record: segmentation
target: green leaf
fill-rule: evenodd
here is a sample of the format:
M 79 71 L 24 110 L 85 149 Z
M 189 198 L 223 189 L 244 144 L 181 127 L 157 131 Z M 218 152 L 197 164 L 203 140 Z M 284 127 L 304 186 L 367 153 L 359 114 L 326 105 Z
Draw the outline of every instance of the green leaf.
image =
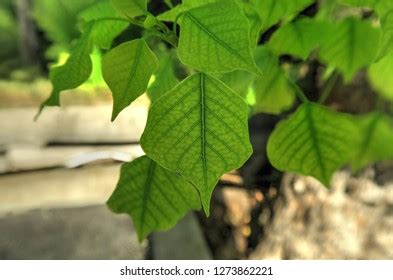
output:
M 47 38 L 56 43 L 68 46 L 73 39 L 78 38 L 80 34 L 75 23 L 77 22 L 77 17 L 79 13 L 97 1 L 98 0 L 33 0 L 33 14 L 34 18 L 41 30 L 44 31 Z
M 138 16 L 145 15 L 147 14 L 147 0 L 111 0 L 112 3 L 115 8 L 119 13 L 119 14 L 124 15 L 130 18 L 134 18 Z
M 18 48 L 18 25 L 14 17 L 11 12 L 6 9 L 2 9 L 0 6 L 0 41 L 2 45 L 0 49 L 0 65 L 8 59 L 17 57 L 19 55 Z
M 165 12 L 161 14 L 156 18 L 159 20 L 164 21 L 175 22 L 178 17 L 183 13 L 193 8 L 199 7 L 208 4 L 216 2 L 221 0 L 183 0 L 181 4 L 176 6 L 168 11 Z
M 117 13 L 114 9 L 109 0 L 105 0 L 97 3 L 91 6 L 82 12 L 79 17 L 85 24 L 89 24 L 93 21 L 93 28 L 91 34 L 91 40 L 93 44 L 100 48 L 105 49 L 109 49 L 111 46 L 113 40 L 125 30 L 128 25 L 128 23 L 125 19 L 118 17 Z
M 105 81 L 111 90 L 113 97 L 113 103 L 112 121 L 115 120 L 119 113 L 133 102 L 137 98 L 144 93 L 147 88 L 150 77 L 158 67 L 158 60 L 154 54 L 143 39 L 137 39 L 132 41 L 124 43 L 106 53 L 102 62 L 102 73 Z
M 392 12 L 386 14 L 381 20 L 381 36 L 379 48 L 378 53 L 376 60 L 380 60 L 381 59 L 385 56 L 393 51 L 393 11 L 390 11 Z
M 259 14 L 255 8 L 255 4 L 254 4 L 250 2 L 244 2 L 240 0 L 238 1 L 241 3 L 239 3 L 244 13 L 248 19 L 250 26 L 250 37 L 251 45 L 252 49 L 255 49 L 259 40 L 260 35 L 260 31 L 262 27 L 262 21 L 259 15 Z
M 245 99 L 248 93 L 249 89 L 253 82 L 256 76 L 246 71 L 238 70 L 236 70 L 231 72 L 223 74 L 218 76 L 219 80 L 223 82 L 236 93 L 238 94 Z
M 239 6 L 233 1 L 222 1 L 192 9 L 184 13 L 181 19 L 181 26 L 178 51 L 178 55 L 181 61 L 185 64 L 200 71 L 209 73 L 228 72 L 238 69 L 242 69 L 256 73 L 260 73 L 251 54 L 251 48 L 249 32 L 249 23 L 247 18 L 243 13 Z
M 393 9 L 393 1 L 389 0 L 339 0 L 338 2 L 340 3 L 349 5 L 357 7 L 365 7 L 373 9 L 381 16 Z
M 256 0 L 256 8 L 259 13 L 262 20 L 262 31 L 266 30 L 270 27 L 277 23 L 282 19 L 295 15 L 301 11 L 314 2 L 314 0 Z
M 380 112 L 374 112 L 357 118 L 357 123 L 361 131 L 361 140 L 359 148 L 352 163 L 352 168 L 356 171 L 374 162 L 393 159 L 393 120 Z
M 159 67 L 155 73 L 153 77 L 155 78 L 153 83 L 148 87 L 147 93 L 151 101 L 154 102 L 160 97 L 175 86 L 178 82 L 177 78 L 176 78 L 174 70 L 173 59 L 171 55 L 167 53 L 162 53 L 159 57 L 160 62 Z
M 309 103 L 305 103 L 298 108 L 296 112 L 287 119 L 279 123 L 271 135 L 268 141 L 267 151 L 269 159 L 273 166 L 282 171 L 290 171 L 313 176 L 322 182 L 325 186 L 329 186 L 330 180 L 333 173 L 351 160 L 358 144 L 358 130 L 350 116 L 341 113 L 333 112 L 326 108 L 316 104 Z
M 256 53 L 256 60 L 262 71 L 262 75 L 257 77 L 254 84 L 255 94 L 255 104 L 253 108 L 254 113 L 264 112 L 265 113 L 278 114 L 290 108 L 293 104 L 295 100 L 295 95 L 284 72 L 280 66 L 278 57 L 273 54 L 265 47 L 258 47 Z
M 191 209 L 200 209 L 200 201 L 197 192 L 194 187 L 178 175 L 163 168 L 145 155 L 131 162 L 123 164 L 121 171 L 120 178 L 116 188 L 107 203 L 110 209 L 116 213 L 125 213 L 131 216 L 140 241 L 152 232 L 166 230 L 173 226 Z
M 225 173 L 241 166 L 248 159 L 252 152 L 252 148 L 249 141 L 247 121 L 248 117 L 247 106 L 242 98 L 220 81 L 203 73 L 199 73 L 189 77 L 167 93 L 151 106 L 146 127 L 141 139 L 141 145 L 148 156 L 167 169 L 180 174 L 194 185 L 199 191 L 205 212 L 209 214 L 211 194 L 220 177 Z
M 326 22 L 318 21 L 308 18 L 302 18 L 300 19 L 285 25 L 276 31 L 272 36 L 268 44 L 271 49 L 278 55 L 288 54 L 306 60 L 309 56 L 311 52 L 319 46 L 326 35 L 329 31 L 329 26 Z
M 92 62 L 90 57 L 90 53 L 92 50 L 92 45 L 90 41 L 91 25 L 77 42 L 73 49 L 72 49 L 69 57 L 64 65 L 53 67 L 50 71 L 49 77 L 53 87 L 50 97 L 46 101 L 42 103 L 38 114 L 37 118 L 45 106 L 60 106 L 60 92 L 66 90 L 72 89 L 77 87 L 84 83 L 89 77 L 92 71 Z
M 371 65 L 368 70 L 368 74 L 369 80 L 372 86 L 377 92 L 377 93 L 386 98 L 393 101 L 393 78 L 392 80 L 393 74 L 393 51 L 390 54 L 386 56 L 378 62 Z
M 353 18 L 348 18 L 332 27 L 334 32 L 329 32 L 329 36 L 323 43 L 320 50 L 319 55 L 322 60 L 330 66 L 334 66 L 343 74 L 346 81 L 351 80 L 358 70 L 372 63 L 376 56 L 379 42 L 379 30 L 372 27 L 370 23 Z

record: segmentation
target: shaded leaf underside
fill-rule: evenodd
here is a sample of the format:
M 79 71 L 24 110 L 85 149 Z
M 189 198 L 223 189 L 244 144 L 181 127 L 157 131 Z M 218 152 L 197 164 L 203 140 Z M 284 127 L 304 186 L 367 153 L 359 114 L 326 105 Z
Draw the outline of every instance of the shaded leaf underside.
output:
M 143 148 L 147 155 L 169 170 L 179 173 L 193 184 L 199 191 L 205 212 L 209 213 L 211 193 L 222 174 L 239 167 L 245 162 L 252 153 L 252 149 L 249 141 L 247 121 L 248 116 L 247 107 L 242 98 L 220 81 L 210 76 L 200 73 L 189 77 L 167 93 L 154 103 L 150 109 L 147 124 L 141 142 Z
M 191 67 L 206 73 L 229 72 L 238 69 L 242 69 L 256 73 L 260 73 L 251 54 L 251 49 L 249 23 L 247 18 L 236 3 L 232 1 L 222 1 L 215 3 L 192 9 L 184 13 L 181 20 L 181 27 L 179 41 L 178 54 L 181 61 L 185 64 Z
M 143 39 L 138 39 L 124 43 L 109 51 L 104 57 L 102 63 L 102 71 L 104 79 L 112 92 L 113 98 L 113 107 L 112 120 L 114 120 L 123 109 L 130 105 L 132 101 L 133 101 L 145 92 L 150 78 L 158 66 L 158 60 L 154 54 Z
M 145 155 L 131 162 L 123 164 L 121 170 L 120 179 L 114 192 L 106 204 L 116 213 L 126 213 L 132 217 L 140 242 L 150 233 L 154 231 L 169 229 L 191 209 L 200 209 L 200 201 L 197 192 L 194 187 L 178 175 L 163 168 Z

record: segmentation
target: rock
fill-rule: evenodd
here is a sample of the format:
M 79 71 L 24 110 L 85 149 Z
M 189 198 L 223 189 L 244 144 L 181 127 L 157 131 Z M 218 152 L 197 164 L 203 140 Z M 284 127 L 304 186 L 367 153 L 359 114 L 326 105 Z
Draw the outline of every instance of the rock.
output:
M 272 219 L 264 219 L 265 234 L 261 239 L 260 243 L 251 255 L 251 259 L 393 259 L 393 183 L 378 186 L 374 181 L 373 174 L 366 174 L 359 177 L 353 177 L 346 171 L 342 171 L 335 174 L 330 189 L 326 188 L 316 180 L 310 177 L 298 176 L 291 174 L 285 174 L 274 208 L 274 215 Z

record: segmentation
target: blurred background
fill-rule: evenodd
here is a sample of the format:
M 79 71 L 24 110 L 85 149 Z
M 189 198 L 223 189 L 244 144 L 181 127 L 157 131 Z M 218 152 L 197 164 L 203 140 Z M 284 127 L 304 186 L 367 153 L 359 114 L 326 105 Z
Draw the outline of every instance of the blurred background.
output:
M 87 82 L 77 89 L 65 92 L 62 96 L 62 107 L 46 108 L 36 123 L 34 119 L 39 106 L 51 93 L 51 85 L 48 77 L 49 67 L 66 61 L 73 41 L 80 36 L 76 24 L 78 14 L 98 0 L 0 0 L 0 259 L 266 259 L 393 259 L 393 163 L 387 162 L 372 165 L 355 175 L 346 170 L 335 173 L 331 188 L 327 189 L 312 178 L 282 173 L 274 169 L 266 159 L 266 141 L 276 123 L 283 117 L 269 114 L 255 114 L 250 120 L 250 134 L 255 153 L 242 169 L 223 176 L 213 195 L 211 216 L 207 219 L 203 213 L 191 213 L 169 232 L 154 234 L 142 244 L 138 243 L 131 221 L 128 217 L 111 213 L 104 204 L 115 187 L 122 162 L 131 160 L 144 154 L 138 143 L 146 122 L 149 101 L 145 94 L 122 113 L 116 121 L 111 124 L 112 97 L 101 76 L 101 51 L 97 49 L 92 53 L 93 73 Z M 326 104 L 339 110 L 356 114 L 370 112 L 376 103 L 376 94 L 370 86 L 365 73 L 361 70 L 351 83 L 346 84 L 337 75 Z M 312 100 L 320 98 L 315 93 L 322 66 L 311 59 L 305 63 L 298 63 L 298 83 Z M 130 27 L 117 38 L 115 44 L 140 34 L 141 30 Z M 150 1 L 150 12 L 157 14 L 166 9 L 163 1 Z M 319 6 L 313 3 L 302 12 L 305 16 L 315 14 Z M 179 69 L 179 79 L 188 71 Z M 271 29 L 260 39 L 265 41 Z M 155 50 L 163 49 L 157 42 Z M 234 83 L 241 87 L 242 79 Z M 291 58 L 283 57 L 284 62 Z

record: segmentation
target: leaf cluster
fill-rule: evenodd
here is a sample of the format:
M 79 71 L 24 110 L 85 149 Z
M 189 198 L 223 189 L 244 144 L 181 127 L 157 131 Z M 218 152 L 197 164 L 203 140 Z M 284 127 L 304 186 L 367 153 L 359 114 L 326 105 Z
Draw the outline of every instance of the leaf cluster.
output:
M 326 84 L 335 75 L 340 75 L 349 83 L 359 71 L 366 69 L 371 84 L 386 102 L 393 101 L 393 80 L 389 78 L 393 73 L 393 2 L 389 0 L 342 0 L 332 1 L 292 0 L 185 0 L 175 7 L 171 1 L 165 1 L 168 10 L 156 16 L 150 13 L 147 0 L 104 0 L 87 6 L 78 16 L 80 37 L 74 42 L 69 58 L 64 64 L 52 68 L 50 76 L 53 86 L 52 94 L 42 107 L 60 105 L 60 92 L 77 87 L 87 80 L 92 71 L 91 53 L 94 47 L 106 52 L 102 60 L 102 74 L 113 95 L 112 121 L 136 99 L 146 91 L 152 102 L 147 123 L 140 143 L 147 155 L 123 165 L 118 185 L 107 205 L 116 212 L 131 214 L 141 240 L 152 231 L 168 229 L 189 210 L 202 208 L 209 215 L 211 195 L 220 177 L 225 173 L 242 166 L 252 153 L 248 132 L 248 116 L 257 113 L 281 114 L 291 109 L 295 112 L 277 125 L 269 140 L 267 150 L 270 161 L 277 169 L 313 176 L 328 187 L 333 172 L 349 164 L 355 171 L 375 161 L 391 159 L 393 155 L 393 140 L 392 119 L 382 109 L 363 116 L 356 116 L 337 112 L 321 104 L 309 101 L 298 85 L 301 68 L 312 60 L 324 65 Z M 130 25 L 140 28 L 142 37 L 118 44 L 112 41 Z M 301 12 L 314 5 L 318 5 L 318 13 L 309 16 Z M 295 63 L 286 63 L 280 58 L 290 56 Z M 363 17 L 364 10 L 371 11 L 371 17 Z M 301 104 L 295 108 L 296 96 Z M 52 36 L 58 36 L 55 29 Z

